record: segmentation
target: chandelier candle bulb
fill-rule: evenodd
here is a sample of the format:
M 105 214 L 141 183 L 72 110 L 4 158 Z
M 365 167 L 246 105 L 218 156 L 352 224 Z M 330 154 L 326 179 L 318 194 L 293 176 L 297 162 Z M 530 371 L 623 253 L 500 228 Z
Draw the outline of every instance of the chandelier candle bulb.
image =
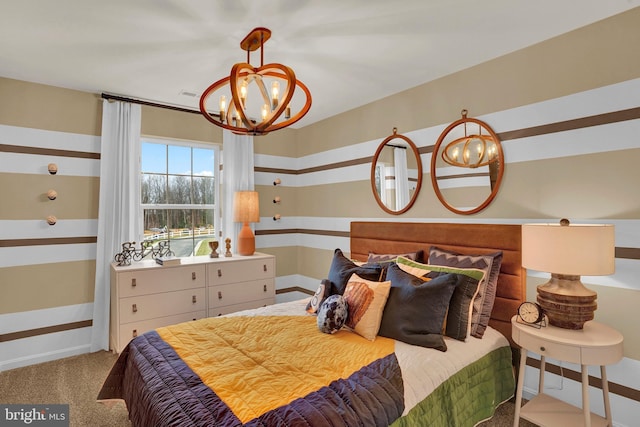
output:
M 285 110 L 285 119 L 289 119 L 291 116 L 291 110 L 289 105 L 288 104 Z
M 246 108 L 247 90 L 247 86 L 248 84 L 246 80 L 244 80 L 240 87 L 240 99 L 242 108 L 244 109 Z M 238 116 L 239 118 L 239 114 L 238 112 Z
M 278 107 L 279 99 L 279 82 L 277 81 L 273 81 L 272 84 L 272 110 L 274 110 Z
M 226 96 L 222 95 L 223 96 L 220 96 L 219 108 L 220 112 L 220 118 L 221 122 L 224 122 L 225 121 L 226 101 Z

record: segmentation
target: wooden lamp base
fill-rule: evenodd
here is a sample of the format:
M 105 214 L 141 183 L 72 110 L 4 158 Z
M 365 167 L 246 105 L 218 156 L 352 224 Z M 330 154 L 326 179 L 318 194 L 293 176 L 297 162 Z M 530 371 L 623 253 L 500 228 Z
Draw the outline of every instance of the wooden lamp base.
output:
M 590 290 L 585 287 L 580 280 L 580 276 L 555 274 L 552 274 L 551 280 L 544 284 L 537 287 L 537 301 L 543 309 L 549 320 L 550 324 L 561 328 L 577 330 L 582 329 L 585 322 L 594 319 L 594 313 L 597 308 L 596 300 L 597 296 L 596 292 Z
M 248 224 L 248 222 L 244 222 L 242 227 L 238 235 L 238 243 L 237 247 L 239 255 L 249 256 L 255 254 L 255 237 L 251 229 Z

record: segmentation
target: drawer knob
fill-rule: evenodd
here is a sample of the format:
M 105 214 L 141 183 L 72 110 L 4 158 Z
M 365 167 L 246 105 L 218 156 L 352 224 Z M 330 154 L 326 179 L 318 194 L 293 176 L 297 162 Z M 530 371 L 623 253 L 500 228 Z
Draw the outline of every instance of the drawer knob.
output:
M 137 283 L 136 282 L 136 278 L 132 278 L 131 281 L 131 285 L 132 287 L 136 287 Z
M 217 272 L 218 277 L 222 277 L 222 273 L 221 269 L 218 269 Z
M 218 291 L 218 299 L 222 299 L 222 292 L 220 291 Z
M 197 298 L 196 295 L 193 295 L 192 298 L 192 303 L 196 304 L 195 303 L 197 302 Z
M 192 280 L 196 280 L 196 272 L 192 272 Z
M 264 292 L 267 292 L 267 285 L 265 285 L 267 284 L 263 285 L 263 288 Z
M 137 304 L 132 304 L 132 312 L 134 312 L 134 313 L 138 311 L 137 306 Z
M 267 272 L 267 265 L 265 264 L 263 264 L 263 271 L 266 272 Z
M 540 349 L 540 351 L 544 352 L 545 350 L 546 352 L 546 348 L 543 346 L 541 346 Z
M 135 328 L 132 332 L 132 337 L 134 338 L 138 336 L 137 328 L 136 330 Z

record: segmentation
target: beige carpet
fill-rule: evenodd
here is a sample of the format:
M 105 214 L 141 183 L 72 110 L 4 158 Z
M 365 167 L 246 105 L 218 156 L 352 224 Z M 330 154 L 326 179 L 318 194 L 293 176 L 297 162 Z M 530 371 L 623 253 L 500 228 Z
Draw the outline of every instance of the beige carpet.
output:
M 0 372 L 0 403 L 33 404 L 70 404 L 70 426 L 84 427 L 88 426 L 97 427 L 124 427 L 131 426 L 124 403 L 118 403 L 111 408 L 96 402 L 96 397 L 117 356 L 112 353 L 101 351 L 17 369 Z M 513 425 L 513 402 L 507 402 L 499 407 L 494 417 L 490 420 L 480 424 L 481 427 L 509 427 Z M 523 420 L 519 426 L 526 427 L 534 425 Z

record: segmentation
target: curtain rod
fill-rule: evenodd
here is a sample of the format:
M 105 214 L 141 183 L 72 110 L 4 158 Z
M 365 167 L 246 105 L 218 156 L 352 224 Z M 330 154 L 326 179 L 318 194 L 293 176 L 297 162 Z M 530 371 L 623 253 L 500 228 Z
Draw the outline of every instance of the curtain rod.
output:
M 170 105 L 130 98 L 112 94 L 102 93 L 101 98 L 109 100 L 113 100 L 126 102 L 161 108 L 184 112 L 190 113 L 201 114 L 200 111 Z

